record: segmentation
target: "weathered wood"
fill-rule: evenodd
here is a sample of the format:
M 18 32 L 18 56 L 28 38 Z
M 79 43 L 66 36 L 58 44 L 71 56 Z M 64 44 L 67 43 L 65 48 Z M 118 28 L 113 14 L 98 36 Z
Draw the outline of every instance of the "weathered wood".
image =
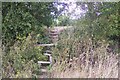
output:
M 58 38 L 58 35 L 52 36 L 51 35 L 48 37 L 53 38 Z
M 59 35 L 59 33 L 49 33 L 49 35 L 56 36 L 54 35 Z
M 55 46 L 57 44 L 38 44 L 38 46 Z
M 53 29 L 55 30 L 51 30 L 48 32 L 53 33 L 58 33 L 58 30 Z
M 47 72 L 47 70 L 46 69 L 42 69 L 39 71 L 43 72 Z
M 44 55 L 49 56 L 51 56 L 51 54 L 45 53 L 44 54 Z
M 51 55 L 52 51 L 48 50 L 47 50 L 44 52 L 48 54 L 49 52 Z
M 38 61 L 38 64 L 50 64 L 52 62 L 46 61 Z

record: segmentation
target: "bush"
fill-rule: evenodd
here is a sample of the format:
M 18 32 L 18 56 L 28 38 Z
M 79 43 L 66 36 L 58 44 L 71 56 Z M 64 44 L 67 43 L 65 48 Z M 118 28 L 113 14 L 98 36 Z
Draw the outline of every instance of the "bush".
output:
M 37 43 L 37 39 L 34 36 L 37 36 L 35 35 L 33 36 L 33 33 L 31 34 L 22 42 L 17 41 L 14 45 L 15 46 L 10 47 L 10 51 L 8 53 L 4 53 L 3 58 L 3 75 L 2 73 L 3 78 L 29 78 L 33 76 L 36 76 L 37 77 L 36 73 L 33 72 L 38 71 L 39 67 L 38 66 L 37 61 L 41 60 L 45 60 L 47 59 L 46 56 L 42 55 L 42 51 L 43 47 L 36 46 L 35 44 Z

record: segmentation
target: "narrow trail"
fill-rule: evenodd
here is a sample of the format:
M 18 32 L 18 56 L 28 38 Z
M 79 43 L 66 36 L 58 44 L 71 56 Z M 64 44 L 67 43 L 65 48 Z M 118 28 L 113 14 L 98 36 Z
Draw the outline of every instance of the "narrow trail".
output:
M 52 60 L 52 56 L 53 52 L 49 49 L 44 52 L 45 57 L 46 56 L 48 56 L 48 61 L 38 61 L 38 63 L 40 66 L 40 73 L 39 78 L 50 78 L 48 77 L 57 78 L 90 78 L 95 77 L 93 78 L 100 77 L 114 77 L 116 78 L 118 74 L 117 71 L 118 67 L 116 65 L 118 64 L 117 60 L 116 55 L 112 55 L 112 56 L 108 54 L 106 54 L 106 57 L 103 57 L 97 60 L 96 61 L 100 60 L 99 61 L 99 62 L 95 64 L 94 65 L 96 67 L 92 67 L 93 65 L 92 65 L 90 60 L 91 58 L 89 55 L 88 58 L 84 58 L 84 54 L 82 54 L 78 57 L 80 58 L 75 58 L 69 62 L 63 70 L 59 70 L 61 66 L 62 67 L 64 66 L 59 64 L 60 63 L 53 65 L 55 64 L 52 64 Z M 47 31 L 49 31 L 49 36 L 51 40 L 51 43 L 49 44 L 39 44 L 39 46 L 42 46 L 50 48 L 56 46 L 59 39 L 59 36 L 62 31 L 69 28 L 64 27 L 54 27 L 56 28 L 51 28 Z M 106 47 L 100 47 L 99 49 L 99 47 L 94 51 L 95 55 L 97 52 L 98 56 L 100 56 L 102 52 L 104 54 L 103 50 L 105 50 L 106 51 Z M 51 63 L 52 65 L 52 68 L 50 72 L 49 72 L 48 68 Z M 91 45 L 85 45 L 90 49 L 91 49 Z M 88 50 L 87 52 L 86 50 L 85 54 L 89 54 Z M 85 61 L 89 61 L 85 64 L 84 63 Z M 84 44 L 82 45 L 80 45 L 80 47 L 84 46 Z M 92 60 L 96 58 L 96 54 L 93 59 Z M 98 52 L 101 52 L 99 55 Z M 100 75 L 98 74 L 102 74 L 102 76 Z M 111 65 L 113 66 L 108 66 Z M 106 53 L 108 52 L 104 52 Z M 81 67 L 80 65 L 81 63 Z M 106 69 L 107 68 L 109 69 Z
M 48 44 L 39 44 L 39 46 L 42 46 L 47 48 L 48 46 L 50 48 L 56 46 L 57 44 L 57 42 L 59 38 L 59 34 L 64 30 L 68 28 L 67 26 L 62 26 L 58 27 L 48 28 L 49 35 L 48 33 L 48 35 L 52 43 Z M 40 71 L 41 73 L 39 77 L 42 78 L 47 78 L 48 76 L 47 77 L 48 73 L 47 66 L 51 65 L 52 63 L 52 51 L 48 49 L 48 51 L 47 49 L 44 53 L 45 56 L 48 56 L 48 61 L 38 61 L 38 63 L 40 67 Z

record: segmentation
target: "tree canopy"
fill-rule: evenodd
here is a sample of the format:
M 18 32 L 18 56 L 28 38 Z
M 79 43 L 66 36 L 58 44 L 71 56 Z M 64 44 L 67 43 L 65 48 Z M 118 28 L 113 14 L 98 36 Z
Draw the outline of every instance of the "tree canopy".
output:
M 3 19 L 2 21 L 3 25 L 2 29 L 3 33 L 3 45 L 8 46 L 13 45 L 16 40 L 21 40 L 22 38 L 22 40 L 26 38 L 29 34 L 30 33 L 33 31 L 41 34 L 42 36 L 42 29 L 41 27 L 45 26 L 49 27 L 51 24 L 52 26 L 53 16 L 51 13 L 55 13 L 56 9 L 53 5 L 52 1 L 51 3 L 39 3 L 35 2 L 37 3 L 26 2 L 22 3 L 23 2 L 14 2 L 8 3 L 10 2 L 4 2 L 2 5 L 2 11 Z

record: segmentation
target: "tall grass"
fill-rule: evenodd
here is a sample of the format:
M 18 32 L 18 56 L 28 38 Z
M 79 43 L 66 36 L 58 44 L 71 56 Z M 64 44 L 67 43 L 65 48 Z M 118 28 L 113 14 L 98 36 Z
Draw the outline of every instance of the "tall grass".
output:
M 69 30 L 64 32 L 61 34 L 60 39 L 57 46 L 53 48 L 53 57 L 55 62 L 52 67 L 51 72 L 51 77 L 58 78 L 118 78 L 118 53 L 113 50 L 112 48 L 108 48 L 108 46 L 111 44 L 105 40 L 104 39 L 99 41 L 98 39 L 97 41 L 92 39 L 88 36 L 85 34 L 80 34 L 81 29 L 77 28 L 75 29 L 73 29 L 72 33 L 69 33 Z

